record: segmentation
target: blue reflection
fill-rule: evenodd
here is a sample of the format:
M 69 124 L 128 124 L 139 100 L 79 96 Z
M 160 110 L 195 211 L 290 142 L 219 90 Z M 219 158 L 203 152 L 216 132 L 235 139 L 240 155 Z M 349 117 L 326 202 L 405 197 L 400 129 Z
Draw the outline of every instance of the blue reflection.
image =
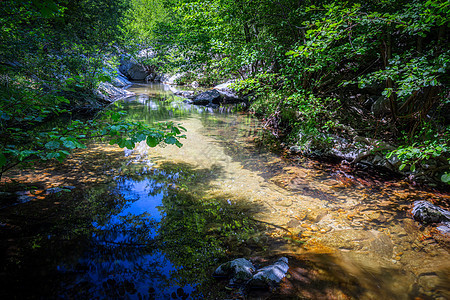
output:
M 73 291 L 77 293 L 76 298 L 88 297 L 138 299 L 191 299 L 190 295 L 195 289 L 193 285 L 178 285 L 170 275 L 178 269 L 165 257 L 163 252 L 158 248 L 158 244 L 155 240 L 158 235 L 159 224 L 164 216 L 163 207 L 163 198 L 167 190 L 167 185 L 160 184 L 150 178 L 141 177 L 137 180 L 126 177 L 117 178 L 116 194 L 124 199 L 125 203 L 118 212 L 114 213 L 104 222 L 92 222 L 95 229 L 89 250 L 84 253 L 75 266 L 59 266 L 59 271 L 67 273 L 78 273 L 76 280 L 69 285 L 63 287 L 67 292 L 62 297 L 73 297 Z

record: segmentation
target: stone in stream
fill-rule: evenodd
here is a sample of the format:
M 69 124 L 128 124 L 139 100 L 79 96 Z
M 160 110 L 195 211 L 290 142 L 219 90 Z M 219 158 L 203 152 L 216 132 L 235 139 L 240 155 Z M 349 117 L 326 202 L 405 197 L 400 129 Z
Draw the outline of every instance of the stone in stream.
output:
M 268 288 L 271 290 L 277 287 L 277 286 L 286 275 L 289 268 L 288 264 L 288 260 L 286 257 L 282 257 L 273 264 L 257 270 L 251 262 L 244 258 L 240 258 L 220 265 L 213 274 L 216 277 L 225 277 L 230 278 L 229 286 L 238 287 L 242 289 L 251 288 Z
M 238 283 L 244 283 L 251 279 L 256 269 L 255 267 L 251 262 L 244 258 L 239 258 L 228 262 L 221 265 L 217 268 L 213 275 L 217 277 L 226 277 L 231 278 L 230 283 L 232 285 Z
M 129 79 L 132 80 L 145 80 L 145 79 L 149 74 L 147 70 L 141 65 L 135 61 L 130 60 L 128 61 L 122 61 L 119 67 L 119 71 Z
M 230 88 L 230 85 L 234 83 L 236 81 L 234 80 L 230 80 L 230 81 L 218 85 L 213 88 L 218 91 L 222 96 L 223 100 L 223 102 L 228 103 L 237 103 L 242 102 L 242 99 L 237 95 L 236 91 Z
M 183 91 L 175 90 L 174 93 L 175 95 L 190 99 L 194 98 L 194 91 Z
M 213 90 L 206 91 L 195 96 L 193 100 L 193 104 L 197 105 L 201 105 L 216 104 L 220 103 L 222 96 L 217 90 L 213 89 Z
M 450 212 L 438 207 L 427 201 L 414 201 L 413 208 L 412 212 L 414 219 L 424 224 L 438 223 L 445 222 L 450 222 Z
M 414 201 L 413 207 L 412 214 L 415 220 L 420 222 L 426 225 L 434 223 L 440 223 L 442 224 L 436 228 L 442 233 L 449 234 L 450 232 L 450 212 L 432 204 L 432 203 L 423 200 L 421 201 Z
M 286 275 L 289 268 L 288 261 L 287 257 L 282 257 L 273 264 L 260 269 L 257 272 L 253 277 L 247 284 L 248 287 L 257 288 L 268 288 L 272 289 L 276 287 L 282 280 Z

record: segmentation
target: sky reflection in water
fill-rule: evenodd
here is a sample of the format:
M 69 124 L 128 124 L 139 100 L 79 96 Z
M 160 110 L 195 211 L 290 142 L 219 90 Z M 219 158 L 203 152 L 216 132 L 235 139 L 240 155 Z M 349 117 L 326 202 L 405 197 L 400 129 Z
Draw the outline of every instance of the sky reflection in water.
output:
M 162 209 L 165 186 L 148 177 L 144 177 L 137 180 L 123 177 L 117 179 L 117 192 L 122 195 L 126 203 L 119 213 L 110 216 L 106 223 L 102 224 L 93 221 L 95 232 L 92 236 L 93 247 L 78 261 L 76 268 L 82 267 L 86 271 L 81 273 L 75 284 L 67 288 L 74 289 L 78 286 L 89 286 L 89 289 L 83 292 L 92 297 L 124 297 L 132 299 L 138 299 L 140 293 L 144 298 L 169 299 L 174 294 L 180 299 L 188 299 L 188 295 L 194 290 L 194 285 L 186 285 L 182 287 L 171 281 L 171 273 L 178 269 L 165 257 L 163 252 L 153 247 L 148 247 L 158 234 L 159 223 L 165 215 Z M 64 267 L 60 266 L 60 271 L 67 271 Z

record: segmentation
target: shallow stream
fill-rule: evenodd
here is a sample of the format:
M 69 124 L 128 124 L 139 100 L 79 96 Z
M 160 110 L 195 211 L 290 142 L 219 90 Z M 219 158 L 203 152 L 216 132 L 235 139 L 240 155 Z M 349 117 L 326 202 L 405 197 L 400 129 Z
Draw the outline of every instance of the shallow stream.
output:
M 414 201 L 424 198 L 448 209 L 450 195 L 412 187 L 404 182 L 355 171 L 344 165 L 323 163 L 269 150 L 267 143 L 262 143 L 262 125 L 250 115 L 234 112 L 235 106 L 215 109 L 186 105 L 164 85 L 134 85 L 129 89 L 137 95 L 121 101 L 130 119 L 150 122 L 171 120 L 188 129 L 181 149 L 171 145 L 152 148 L 141 142 L 133 151 L 96 143 L 78 152 L 62 165 L 37 166 L 33 171 L 12 171 L 5 178 L 33 187 L 17 196 L 5 196 L 0 206 L 0 239 L 3 256 L 0 277 L 3 287 L 0 298 L 139 299 L 239 299 L 245 296 L 250 299 L 450 299 L 450 260 L 448 239 L 431 228 L 425 228 L 413 220 L 409 212 Z M 211 274 L 218 265 L 233 258 L 245 257 L 262 266 L 280 257 L 288 256 L 290 269 L 280 287 L 274 291 L 238 291 L 226 286 L 228 281 L 213 279 Z

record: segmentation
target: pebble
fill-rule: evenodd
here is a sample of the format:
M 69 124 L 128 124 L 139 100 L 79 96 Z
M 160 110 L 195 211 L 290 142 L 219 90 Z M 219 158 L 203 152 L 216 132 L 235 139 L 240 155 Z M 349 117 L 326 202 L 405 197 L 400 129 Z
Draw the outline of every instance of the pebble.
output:
M 311 237 L 312 236 L 312 232 L 306 231 L 302 233 L 302 237 Z

